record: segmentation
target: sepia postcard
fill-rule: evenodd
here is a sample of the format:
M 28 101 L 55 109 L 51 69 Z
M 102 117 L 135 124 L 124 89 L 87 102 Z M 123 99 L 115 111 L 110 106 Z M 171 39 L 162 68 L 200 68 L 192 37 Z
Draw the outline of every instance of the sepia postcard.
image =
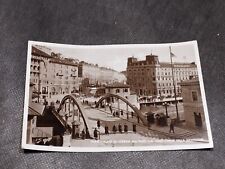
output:
M 49 151 L 82 152 L 132 151 L 165 150 L 194 149 L 213 148 L 213 143 L 209 120 L 199 55 L 197 41 L 192 41 L 179 43 L 157 44 L 91 45 L 70 45 L 30 41 L 28 42 L 27 65 L 24 110 L 22 141 L 22 148 L 27 149 Z

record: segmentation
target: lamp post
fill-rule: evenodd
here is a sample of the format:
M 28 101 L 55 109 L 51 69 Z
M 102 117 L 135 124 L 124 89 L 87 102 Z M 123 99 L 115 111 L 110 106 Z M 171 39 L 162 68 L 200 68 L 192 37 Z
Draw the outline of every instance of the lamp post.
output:
M 180 120 L 178 112 L 177 100 L 176 95 L 177 95 L 176 92 L 176 87 L 174 78 L 173 65 L 172 57 L 176 55 L 172 54 L 171 50 L 171 46 L 169 47 L 170 53 L 170 58 L 171 64 L 172 76 L 174 91 L 175 101 L 176 113 L 177 117 L 177 121 L 181 121 Z

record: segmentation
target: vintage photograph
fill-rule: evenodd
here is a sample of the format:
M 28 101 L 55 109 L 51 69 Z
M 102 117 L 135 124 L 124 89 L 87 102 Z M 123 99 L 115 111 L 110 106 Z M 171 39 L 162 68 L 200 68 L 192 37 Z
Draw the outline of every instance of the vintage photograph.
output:
M 102 45 L 93 46 L 89 45 L 67 45 L 41 42 L 29 41 L 28 46 L 26 84 L 23 125 L 22 148 L 27 149 L 53 151 L 88 152 L 166 150 L 189 149 L 212 148 L 213 144 L 205 95 L 197 42 L 193 41 L 180 43 L 160 44 Z

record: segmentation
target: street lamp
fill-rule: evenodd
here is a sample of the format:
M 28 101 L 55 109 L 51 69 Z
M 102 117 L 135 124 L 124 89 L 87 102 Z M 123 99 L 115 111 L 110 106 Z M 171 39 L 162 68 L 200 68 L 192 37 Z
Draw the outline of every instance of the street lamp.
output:
M 168 105 L 166 101 L 165 103 L 164 101 L 163 106 L 165 106 L 166 114 L 166 118 L 169 118 L 168 114 L 168 110 L 167 109 Z

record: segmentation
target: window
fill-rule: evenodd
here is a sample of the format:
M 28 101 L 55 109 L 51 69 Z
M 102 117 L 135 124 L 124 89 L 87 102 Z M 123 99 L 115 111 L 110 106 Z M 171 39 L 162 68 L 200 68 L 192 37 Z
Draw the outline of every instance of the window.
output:
M 116 89 L 116 93 L 120 93 L 120 89 Z
M 198 100 L 197 93 L 196 91 L 192 91 L 192 99 L 193 101 L 197 101 Z

